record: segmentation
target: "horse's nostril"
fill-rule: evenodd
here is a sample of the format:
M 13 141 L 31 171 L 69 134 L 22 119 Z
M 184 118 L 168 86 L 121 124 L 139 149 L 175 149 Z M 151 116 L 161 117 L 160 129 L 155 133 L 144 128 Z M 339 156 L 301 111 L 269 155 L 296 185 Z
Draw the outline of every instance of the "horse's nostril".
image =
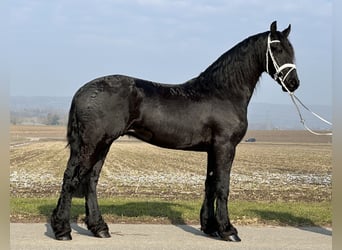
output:
M 299 80 L 293 79 L 292 78 L 289 82 L 289 87 L 291 90 L 292 91 L 296 90 L 299 86 Z

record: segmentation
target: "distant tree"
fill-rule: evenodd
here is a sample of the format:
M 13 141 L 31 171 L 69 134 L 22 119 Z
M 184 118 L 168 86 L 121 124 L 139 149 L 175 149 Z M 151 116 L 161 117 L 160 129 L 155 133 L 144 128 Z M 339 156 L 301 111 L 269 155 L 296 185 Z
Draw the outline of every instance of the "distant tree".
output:
M 15 117 L 15 116 L 11 114 L 10 117 L 10 122 L 12 125 L 16 125 L 17 123 L 17 117 Z
M 59 115 L 50 113 L 48 113 L 47 116 L 46 121 L 46 125 L 59 125 L 59 121 L 60 119 Z

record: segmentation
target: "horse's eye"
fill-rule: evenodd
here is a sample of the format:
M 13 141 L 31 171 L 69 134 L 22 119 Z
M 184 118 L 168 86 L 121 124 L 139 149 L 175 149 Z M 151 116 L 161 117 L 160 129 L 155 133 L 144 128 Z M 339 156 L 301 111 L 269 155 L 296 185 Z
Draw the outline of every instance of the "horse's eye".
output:
M 283 51 L 282 47 L 277 46 L 275 50 L 276 52 L 280 54 L 284 52 Z
M 273 51 L 280 54 L 281 53 L 283 53 L 283 50 L 281 46 L 277 45 L 278 46 L 274 46 L 270 47 L 272 48 L 272 52 Z

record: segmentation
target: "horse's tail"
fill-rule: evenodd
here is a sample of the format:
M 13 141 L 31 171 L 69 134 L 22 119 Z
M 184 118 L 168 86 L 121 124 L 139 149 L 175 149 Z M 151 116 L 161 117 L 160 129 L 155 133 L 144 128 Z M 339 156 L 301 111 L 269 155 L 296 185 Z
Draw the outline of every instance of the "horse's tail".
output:
M 79 157 L 81 142 L 81 137 L 79 127 L 79 121 L 77 117 L 77 109 L 76 104 L 73 98 L 69 112 L 68 122 L 67 129 L 67 143 L 68 141 L 67 148 L 69 145 L 71 155 L 70 158 L 74 157 L 72 162 L 67 163 L 71 166 L 67 165 L 72 169 L 72 176 L 73 196 L 81 198 L 84 197 L 85 192 L 85 188 L 82 182 L 79 178 L 79 173 L 80 169 L 78 156 Z M 75 164 L 75 166 L 71 165 Z
M 68 142 L 67 146 L 68 146 L 72 149 L 76 150 L 79 148 L 80 142 L 79 125 L 77 117 L 76 106 L 75 101 L 73 98 L 69 112 L 68 122 L 67 129 L 67 142 Z

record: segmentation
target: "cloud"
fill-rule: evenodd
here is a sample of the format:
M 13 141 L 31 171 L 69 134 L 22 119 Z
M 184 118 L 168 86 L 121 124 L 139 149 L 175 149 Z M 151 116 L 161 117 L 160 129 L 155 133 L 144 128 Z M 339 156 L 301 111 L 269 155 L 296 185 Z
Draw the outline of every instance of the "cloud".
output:
M 145 5 L 152 6 L 150 5 L 154 6 L 158 6 L 165 5 L 169 3 L 169 1 L 163 0 L 137 0 L 136 2 L 141 5 Z
M 39 4 L 39 1 L 23 1 L 19 3 L 15 1 L 13 1 L 10 8 L 10 12 L 11 24 L 22 24 L 26 22 L 31 20 L 34 15 L 34 12 L 37 8 Z

